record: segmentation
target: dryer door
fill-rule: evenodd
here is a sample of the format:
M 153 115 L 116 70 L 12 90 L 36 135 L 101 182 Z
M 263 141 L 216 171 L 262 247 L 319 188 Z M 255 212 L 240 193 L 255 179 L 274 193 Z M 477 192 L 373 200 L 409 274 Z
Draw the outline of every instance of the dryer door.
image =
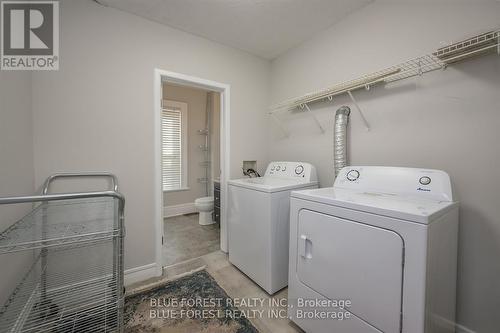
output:
M 396 233 L 392 231 L 304 209 L 299 212 L 298 223 L 298 240 L 297 275 L 301 282 L 331 300 L 351 300 L 352 304 L 349 311 L 356 316 L 378 329 L 387 333 L 400 332 L 400 315 L 402 303 L 402 285 L 404 246 L 402 238 Z

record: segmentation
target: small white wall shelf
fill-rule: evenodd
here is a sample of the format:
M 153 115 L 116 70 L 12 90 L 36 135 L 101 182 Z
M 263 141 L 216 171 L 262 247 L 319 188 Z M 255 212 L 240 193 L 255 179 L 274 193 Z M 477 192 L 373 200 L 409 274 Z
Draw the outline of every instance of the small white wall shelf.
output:
M 270 107 L 269 113 L 287 137 L 289 134 L 286 128 L 276 115 L 277 113 L 296 109 L 305 110 L 312 116 L 322 133 L 326 132 L 309 107 L 310 104 L 321 101 L 332 101 L 335 96 L 347 93 L 352 101 L 356 109 L 360 113 L 363 123 L 368 131 L 370 128 L 369 123 L 364 116 L 362 111 L 354 97 L 352 92 L 359 89 L 364 89 L 369 90 L 371 86 L 392 82 L 416 76 L 420 76 L 426 73 L 440 69 L 443 70 L 449 65 L 475 56 L 482 55 L 492 52 L 497 52 L 500 56 L 500 30 L 493 30 L 440 48 L 430 54 L 424 55 L 378 71 L 373 73 L 367 74 L 352 80 L 339 83 L 331 87 L 315 92 L 309 93 L 299 97 L 287 100 Z

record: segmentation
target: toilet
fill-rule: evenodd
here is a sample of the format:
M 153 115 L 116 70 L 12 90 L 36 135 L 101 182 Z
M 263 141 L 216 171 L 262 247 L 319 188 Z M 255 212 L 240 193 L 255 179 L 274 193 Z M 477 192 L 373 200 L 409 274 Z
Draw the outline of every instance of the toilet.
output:
M 199 224 L 202 225 L 209 225 L 215 223 L 212 218 L 212 214 L 214 207 L 214 199 L 213 195 L 208 197 L 202 197 L 195 200 L 195 206 L 199 212 Z

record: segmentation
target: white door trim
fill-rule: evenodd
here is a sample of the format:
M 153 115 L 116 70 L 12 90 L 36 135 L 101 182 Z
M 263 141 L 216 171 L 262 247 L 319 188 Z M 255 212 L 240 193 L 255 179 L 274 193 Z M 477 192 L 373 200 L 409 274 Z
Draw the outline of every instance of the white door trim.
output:
M 222 160 L 220 164 L 221 170 L 220 180 L 221 190 L 221 200 L 220 247 L 222 251 L 228 252 L 227 217 L 227 179 L 229 178 L 230 162 L 230 85 L 187 75 L 155 68 L 154 73 L 154 143 L 155 155 L 154 165 L 155 187 L 154 203 L 155 211 L 155 259 L 157 267 L 157 275 L 162 275 L 162 238 L 164 233 L 163 226 L 163 193 L 161 183 L 161 119 L 160 115 L 162 95 L 162 91 L 161 86 L 162 82 L 166 82 L 178 84 L 190 87 L 200 88 L 220 93 L 221 118 L 220 131 L 221 152 L 220 155 Z

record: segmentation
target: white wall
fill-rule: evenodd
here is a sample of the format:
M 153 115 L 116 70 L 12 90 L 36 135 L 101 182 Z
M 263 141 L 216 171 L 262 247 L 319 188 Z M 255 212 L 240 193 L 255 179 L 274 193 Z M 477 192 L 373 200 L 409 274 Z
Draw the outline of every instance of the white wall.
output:
M 213 92 L 212 95 L 212 106 L 211 129 L 210 141 L 211 143 L 211 176 L 212 180 L 220 178 L 221 168 L 220 170 L 221 160 L 220 152 L 221 140 L 220 142 L 221 134 L 220 132 L 221 128 L 220 124 L 221 120 L 221 115 L 220 94 Z M 211 183 L 212 190 L 213 192 L 213 183 Z
M 31 102 L 31 74 L 27 72 L 14 72 L 0 71 L 0 197 L 31 195 L 34 191 L 33 144 Z M 4 304 L 6 298 L 13 290 L 28 267 L 33 253 L 29 251 L 7 255 L 0 255 L 0 304 Z M 23 216 L 31 209 L 31 204 L 0 206 L 0 231 L 2 231 Z
M 188 135 L 187 133 L 188 156 L 187 160 L 188 166 L 188 176 L 187 185 L 190 190 L 186 190 L 164 193 L 164 206 L 169 206 L 189 203 L 193 203 L 198 198 L 206 196 L 205 184 L 197 181 L 197 178 L 205 178 L 205 169 L 200 164 L 205 158 L 205 152 L 199 149 L 199 145 L 205 145 L 205 136 L 198 133 L 198 130 L 205 129 L 205 120 L 207 97 L 208 91 L 200 89 L 173 85 L 169 84 L 163 84 L 163 99 L 166 99 L 180 102 L 184 102 L 188 104 Z M 220 99 L 219 93 L 214 93 L 214 99 Z M 215 148 L 211 147 L 212 151 Z M 215 133 L 210 134 L 215 135 Z
M 443 169 L 449 172 L 455 187 L 457 199 L 461 201 L 460 220 L 458 303 L 458 321 L 476 332 L 487 333 L 497 332 L 500 325 L 500 260 L 500 207 L 497 193 L 500 186 L 500 154 L 498 148 L 498 127 L 500 123 L 500 56 L 493 55 L 474 60 L 417 78 L 355 94 L 372 127 L 371 132 L 366 132 L 356 111 L 352 107 L 349 141 L 350 163 L 354 165 L 393 165 Z M 426 53 L 440 46 L 443 41 L 449 42 L 500 25 L 500 3 L 493 2 L 474 5 L 455 2 L 446 4 L 423 2 L 417 5 L 376 2 L 350 15 L 338 24 L 272 62 L 272 98 L 273 103 L 331 85 Z M 340 97 L 331 104 L 316 105 L 312 108 L 328 131 L 323 136 L 308 115 L 294 113 L 283 117 L 291 132 L 291 138 L 283 139 L 277 126 L 272 128 L 273 142 L 270 149 L 270 159 L 310 161 L 318 167 L 321 186 L 331 186 L 333 181 L 333 122 L 335 110 L 343 104 L 352 105 L 346 97 Z
M 263 113 L 268 101 L 270 62 L 215 43 L 90 1 L 63 0 L 60 5 L 61 36 L 60 47 L 60 71 L 33 73 L 33 99 L 36 184 L 40 184 L 47 175 L 55 171 L 106 170 L 115 173 L 119 178 L 121 190 L 126 198 L 126 215 L 125 268 L 145 265 L 154 262 L 154 121 L 153 115 L 154 83 L 154 68 L 187 74 L 231 85 L 231 162 L 230 177 L 237 177 L 240 173 L 241 159 L 267 160 L 266 135 L 259 134 L 267 121 Z
M 0 71 L 0 163 L 1 167 L 0 178 L 0 196 L 29 195 L 34 193 L 33 147 L 31 97 L 32 92 L 31 87 L 31 73 L 27 72 L 11 71 Z

